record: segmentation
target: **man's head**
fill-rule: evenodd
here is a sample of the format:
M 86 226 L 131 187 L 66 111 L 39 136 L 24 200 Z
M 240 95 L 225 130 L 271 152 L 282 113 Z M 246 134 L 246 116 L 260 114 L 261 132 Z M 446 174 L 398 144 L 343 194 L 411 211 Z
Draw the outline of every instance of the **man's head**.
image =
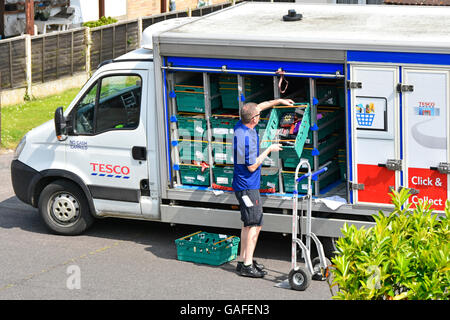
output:
M 241 110 L 241 115 L 240 113 L 241 119 L 243 124 L 254 124 L 254 125 L 258 124 L 259 120 L 259 113 L 260 113 L 257 107 L 257 104 L 253 102 L 249 102 L 249 103 L 244 104 Z

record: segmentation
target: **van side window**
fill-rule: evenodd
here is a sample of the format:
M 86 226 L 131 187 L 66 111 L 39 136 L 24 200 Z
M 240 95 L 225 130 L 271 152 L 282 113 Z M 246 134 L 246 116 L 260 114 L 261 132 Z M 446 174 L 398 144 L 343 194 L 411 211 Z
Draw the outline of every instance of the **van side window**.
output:
M 94 109 L 97 91 L 97 83 L 83 98 L 78 104 L 76 109 L 75 118 L 75 132 L 78 134 L 94 134 Z
M 96 134 L 112 130 L 131 130 L 137 128 L 139 123 L 141 96 L 141 78 L 136 75 L 116 75 L 105 77 L 99 80 L 100 87 L 96 84 L 84 97 L 79 103 L 76 109 L 74 127 L 76 134 Z

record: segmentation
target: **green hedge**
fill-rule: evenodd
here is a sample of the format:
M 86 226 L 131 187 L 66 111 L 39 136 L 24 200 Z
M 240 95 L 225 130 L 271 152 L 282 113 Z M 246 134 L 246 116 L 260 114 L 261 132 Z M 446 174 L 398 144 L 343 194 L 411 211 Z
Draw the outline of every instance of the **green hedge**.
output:
M 410 209 L 411 203 L 405 204 L 410 195 L 406 188 L 398 192 L 394 191 L 391 195 L 395 210 L 386 215 L 381 211 L 373 216 L 377 225 L 368 229 L 345 225 L 342 230 L 343 236 L 337 242 L 337 254 L 332 260 L 334 267 L 332 271 L 334 278 L 332 286 L 338 286 L 338 292 L 332 299 L 364 299 L 395 300 L 406 299 L 410 300 L 449 299 L 450 269 L 450 241 L 449 218 L 450 214 L 449 201 L 446 202 L 445 215 L 438 216 L 431 208 L 431 204 L 421 202 L 414 210 Z

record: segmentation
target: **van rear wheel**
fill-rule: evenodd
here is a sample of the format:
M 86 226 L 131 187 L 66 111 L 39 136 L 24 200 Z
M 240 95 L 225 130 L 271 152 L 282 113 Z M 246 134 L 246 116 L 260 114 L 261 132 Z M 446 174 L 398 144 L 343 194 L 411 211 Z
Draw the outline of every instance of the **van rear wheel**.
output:
M 39 212 L 47 227 L 54 233 L 64 235 L 77 235 L 82 233 L 92 225 L 94 218 L 89 211 L 89 206 L 86 197 L 80 188 L 72 182 L 64 180 L 58 180 L 51 183 L 44 188 L 40 194 L 38 206 Z

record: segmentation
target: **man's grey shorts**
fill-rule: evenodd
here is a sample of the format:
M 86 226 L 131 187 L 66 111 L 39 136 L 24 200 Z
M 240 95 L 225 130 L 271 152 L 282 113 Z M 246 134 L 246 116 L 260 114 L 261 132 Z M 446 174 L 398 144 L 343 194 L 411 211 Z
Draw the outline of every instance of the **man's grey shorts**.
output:
M 241 219 L 244 223 L 244 227 L 257 226 L 263 226 L 263 213 L 262 206 L 259 189 L 249 189 L 251 190 L 236 191 L 235 194 L 239 202 L 241 215 Z

